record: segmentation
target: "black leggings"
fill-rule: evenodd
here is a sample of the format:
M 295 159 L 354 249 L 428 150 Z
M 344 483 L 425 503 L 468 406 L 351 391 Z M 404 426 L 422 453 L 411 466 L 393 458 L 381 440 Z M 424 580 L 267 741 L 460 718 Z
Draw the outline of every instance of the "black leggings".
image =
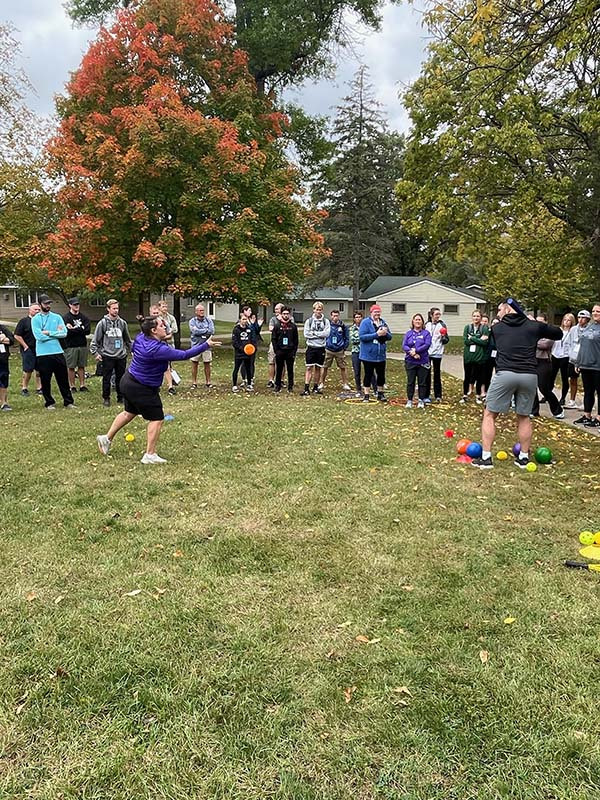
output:
M 584 409 L 585 413 L 592 413 L 596 396 L 598 400 L 598 415 L 600 415 L 600 370 L 583 369 L 579 370 L 582 377 L 584 392 Z
M 469 363 L 464 362 L 463 396 L 468 395 L 471 385 L 476 385 L 476 394 L 480 396 L 484 382 L 484 364 L 473 362 Z
M 564 404 L 566 398 L 569 391 L 569 376 L 568 372 L 569 362 L 569 357 L 557 358 L 552 355 L 552 381 L 554 386 L 558 372 L 560 371 L 562 387 L 561 390 L 561 404 Z
M 385 384 L 386 361 L 379 362 L 363 361 L 362 363 L 364 367 L 364 374 L 363 385 L 365 389 L 368 389 L 371 385 L 374 372 L 377 376 L 377 388 L 382 391 Z
M 438 399 L 442 399 L 441 365 L 442 357 L 434 357 L 430 356 L 430 362 L 431 368 L 427 370 L 426 387 L 426 397 L 431 397 L 431 384 L 433 379 L 434 398 Z
M 562 413 L 562 407 L 553 391 L 552 365 L 551 360 L 537 359 L 537 366 L 538 388 L 548 403 L 552 414 L 555 415 Z M 532 411 L 535 416 L 539 416 L 539 399 L 536 391 Z
M 251 356 L 241 353 L 241 354 L 236 351 L 235 355 L 233 372 L 232 377 L 232 384 L 237 386 L 238 373 L 241 367 L 244 366 L 245 370 L 246 379 L 248 383 L 252 383 L 254 375 L 254 364 Z
M 418 382 L 418 396 L 420 401 L 425 400 L 428 396 L 427 384 L 430 370 L 421 365 L 409 365 L 405 363 L 407 378 L 407 400 L 412 401 L 415 387 L 415 382 Z

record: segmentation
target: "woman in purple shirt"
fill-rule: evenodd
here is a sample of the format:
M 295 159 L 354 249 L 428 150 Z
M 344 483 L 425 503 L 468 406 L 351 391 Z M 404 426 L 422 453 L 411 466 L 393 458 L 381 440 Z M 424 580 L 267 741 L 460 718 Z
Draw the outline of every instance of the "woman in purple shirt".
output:
M 189 359 L 220 343 L 210 337 L 207 341 L 187 350 L 181 350 L 170 347 L 164 341 L 168 334 L 165 322 L 161 317 L 146 317 L 141 324 L 142 333 L 137 336 L 132 347 L 132 362 L 120 382 L 120 389 L 124 402 L 124 410 L 116 416 L 107 434 L 97 436 L 98 447 L 103 455 L 108 455 L 114 436 L 139 414 L 148 421 L 146 452 L 140 461 L 144 464 L 154 464 L 167 463 L 155 451 L 164 419 L 164 413 L 159 391 L 169 361 L 180 361 Z
M 407 374 L 407 408 L 412 408 L 412 402 L 416 380 L 418 383 L 418 408 L 424 408 L 428 390 L 428 378 L 430 365 L 429 354 L 429 349 L 431 345 L 431 333 L 425 329 L 424 317 L 418 313 L 413 316 L 411 323 L 411 329 L 405 334 L 403 342 L 403 349 L 405 353 L 405 366 Z

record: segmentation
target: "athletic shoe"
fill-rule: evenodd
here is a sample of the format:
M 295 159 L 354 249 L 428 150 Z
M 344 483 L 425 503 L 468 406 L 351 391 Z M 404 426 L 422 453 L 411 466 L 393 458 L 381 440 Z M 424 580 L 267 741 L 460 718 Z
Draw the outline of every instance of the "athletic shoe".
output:
M 476 458 L 473 458 L 471 462 L 471 466 L 481 469 L 489 469 L 493 468 L 493 463 L 491 457 L 485 458 L 480 457 Z
M 310 396 L 310 390 L 306 389 L 300 393 L 300 396 Z
M 54 411 L 56 410 L 56 406 L 54 405 L 50 405 L 45 407 L 47 411 Z
M 523 458 L 518 457 L 514 459 L 514 465 L 522 469 L 526 469 L 527 465 L 531 462 L 528 456 L 527 456 Z
M 563 404 L 566 408 L 572 409 L 576 409 L 577 405 L 575 401 L 570 399 Z
M 111 445 L 111 441 L 107 435 L 97 435 L 97 441 L 98 447 L 100 451 L 103 455 L 108 455 Z
M 273 393 L 276 394 L 282 393 L 280 392 L 282 391 L 281 387 L 276 387 L 273 389 Z
M 324 384 L 323 383 L 319 383 L 317 388 L 322 392 L 324 388 Z
M 418 409 L 424 409 L 425 407 L 425 403 L 423 400 L 419 400 L 417 406 Z
M 597 419 L 592 418 L 588 420 L 586 420 L 583 424 L 584 427 L 589 428 L 593 428 L 600 427 L 600 421 Z
M 209 389 L 214 388 L 214 384 L 210 383 L 206 383 L 205 386 L 206 389 Z
M 110 399 L 103 399 L 103 406 L 108 407 L 110 407 Z
M 320 395 L 324 394 L 323 393 L 323 391 L 320 385 L 318 386 L 313 387 L 313 393 Z
M 383 392 L 378 392 L 377 395 L 377 399 L 378 401 L 383 403 L 387 403 L 387 400 Z
M 168 394 L 172 396 L 177 394 L 175 393 L 177 393 L 175 388 L 173 386 L 168 389 Z
M 463 396 L 459 402 L 461 404 L 466 404 L 468 399 L 468 397 L 467 396 Z
M 64 407 L 67 410 L 71 410 L 76 408 L 76 405 L 73 403 L 68 403 L 70 404 L 65 404 Z
M 477 396 L 476 399 L 476 403 L 477 405 L 481 405 L 483 402 L 484 398 Z
M 267 383 L 267 388 L 274 388 L 275 384 L 274 385 L 274 381 L 270 380 Z
M 198 388 L 196 383 L 192 383 L 190 388 L 193 390 L 197 389 Z
M 7 402 L 0 407 L 0 411 L 5 412 L 13 411 L 12 410 L 12 408 Z
M 441 397 L 436 397 L 435 399 L 435 403 L 441 403 L 443 402 Z
M 141 461 L 142 464 L 160 464 L 167 463 L 167 460 L 162 458 L 155 453 L 151 454 L 145 453 L 142 458 Z
M 427 405 L 430 405 L 432 401 L 431 400 L 430 398 L 425 398 L 423 402 Z
M 583 415 L 579 418 L 574 420 L 573 423 L 576 424 L 585 424 L 588 419 L 591 419 L 585 415 Z
M 40 389 L 36 389 L 36 394 L 39 395 L 43 395 L 43 391 L 40 387 Z
M 413 404 L 411 400 L 408 400 L 405 405 L 405 408 L 409 409 L 413 407 Z
M 252 392 L 254 391 L 254 387 L 252 383 L 245 385 L 245 388 L 247 392 Z
M 361 392 L 356 392 L 355 394 L 355 398 L 361 398 L 363 397 L 363 393 Z
M 75 386 L 71 386 L 70 389 L 71 393 L 75 393 L 77 392 L 77 388 Z
M 85 386 L 80 386 L 79 391 L 80 392 L 87 392 L 89 391 L 88 387 L 84 385 Z
M 559 412 L 561 413 L 555 414 L 552 416 L 556 419 L 564 419 L 565 417 L 564 411 Z
M 370 396 L 366 394 L 364 394 L 362 400 L 363 403 L 369 403 L 370 399 Z
M 29 390 L 26 388 L 25 388 L 21 390 L 20 394 L 23 396 L 29 396 Z
M 294 389 L 292 388 L 288 388 L 287 391 L 288 394 L 292 394 L 294 393 Z
M 232 392 L 234 393 L 238 393 L 240 391 L 238 386 L 237 385 L 233 385 L 235 386 L 232 386 Z

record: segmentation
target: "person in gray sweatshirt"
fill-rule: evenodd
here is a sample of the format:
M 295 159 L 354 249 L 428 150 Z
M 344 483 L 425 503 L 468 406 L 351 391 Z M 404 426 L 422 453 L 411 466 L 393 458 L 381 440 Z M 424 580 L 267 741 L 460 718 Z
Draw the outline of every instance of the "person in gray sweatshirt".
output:
M 595 428 L 600 427 L 600 303 L 595 303 L 592 308 L 591 316 L 592 320 L 581 332 L 579 338 L 579 349 L 576 362 L 576 368 L 582 376 L 584 392 L 584 418 L 581 423 L 586 427 Z M 598 403 L 596 417 L 592 417 L 596 398 Z
M 326 344 L 330 331 L 330 321 L 324 317 L 324 304 L 317 300 L 313 305 L 313 315 L 304 322 L 304 335 L 306 342 L 305 362 L 306 366 L 304 390 L 300 396 L 308 396 L 310 392 L 310 382 L 313 378 L 313 393 L 322 394 L 322 389 L 320 385 L 321 372 L 325 362 Z
M 114 372 L 115 378 L 115 385 L 118 403 L 122 403 L 122 397 L 120 391 L 120 381 L 126 369 L 127 355 L 131 350 L 132 343 L 127 323 L 119 315 L 119 302 L 114 299 L 109 299 L 106 304 L 107 313 L 97 325 L 94 334 L 90 347 L 91 352 L 97 360 L 102 362 L 102 394 L 104 406 L 110 406 L 111 379 Z

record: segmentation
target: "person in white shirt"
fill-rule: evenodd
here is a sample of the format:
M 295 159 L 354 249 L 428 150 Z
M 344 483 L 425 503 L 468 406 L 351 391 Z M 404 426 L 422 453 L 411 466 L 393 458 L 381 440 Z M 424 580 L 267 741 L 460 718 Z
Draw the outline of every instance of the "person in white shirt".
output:
M 431 336 L 431 345 L 429 349 L 429 357 L 431 366 L 427 380 L 427 398 L 431 398 L 431 385 L 433 376 L 434 401 L 438 403 L 442 402 L 441 364 L 445 346 L 449 340 L 447 326 L 441 318 L 441 310 L 436 307 L 432 307 L 429 311 L 428 317 L 429 319 L 425 327 Z
M 568 341 L 568 337 L 572 327 L 576 324 L 575 315 L 568 313 L 563 316 L 560 327 L 563 333 L 562 340 L 555 341 L 551 350 L 552 372 L 552 378 L 553 386 L 560 371 L 562 385 L 560 399 L 561 406 L 569 408 L 575 407 L 575 401 L 574 397 L 567 402 L 566 400 L 569 389 L 569 358 L 567 345 Z M 576 393 L 577 381 L 575 381 L 575 395 Z

